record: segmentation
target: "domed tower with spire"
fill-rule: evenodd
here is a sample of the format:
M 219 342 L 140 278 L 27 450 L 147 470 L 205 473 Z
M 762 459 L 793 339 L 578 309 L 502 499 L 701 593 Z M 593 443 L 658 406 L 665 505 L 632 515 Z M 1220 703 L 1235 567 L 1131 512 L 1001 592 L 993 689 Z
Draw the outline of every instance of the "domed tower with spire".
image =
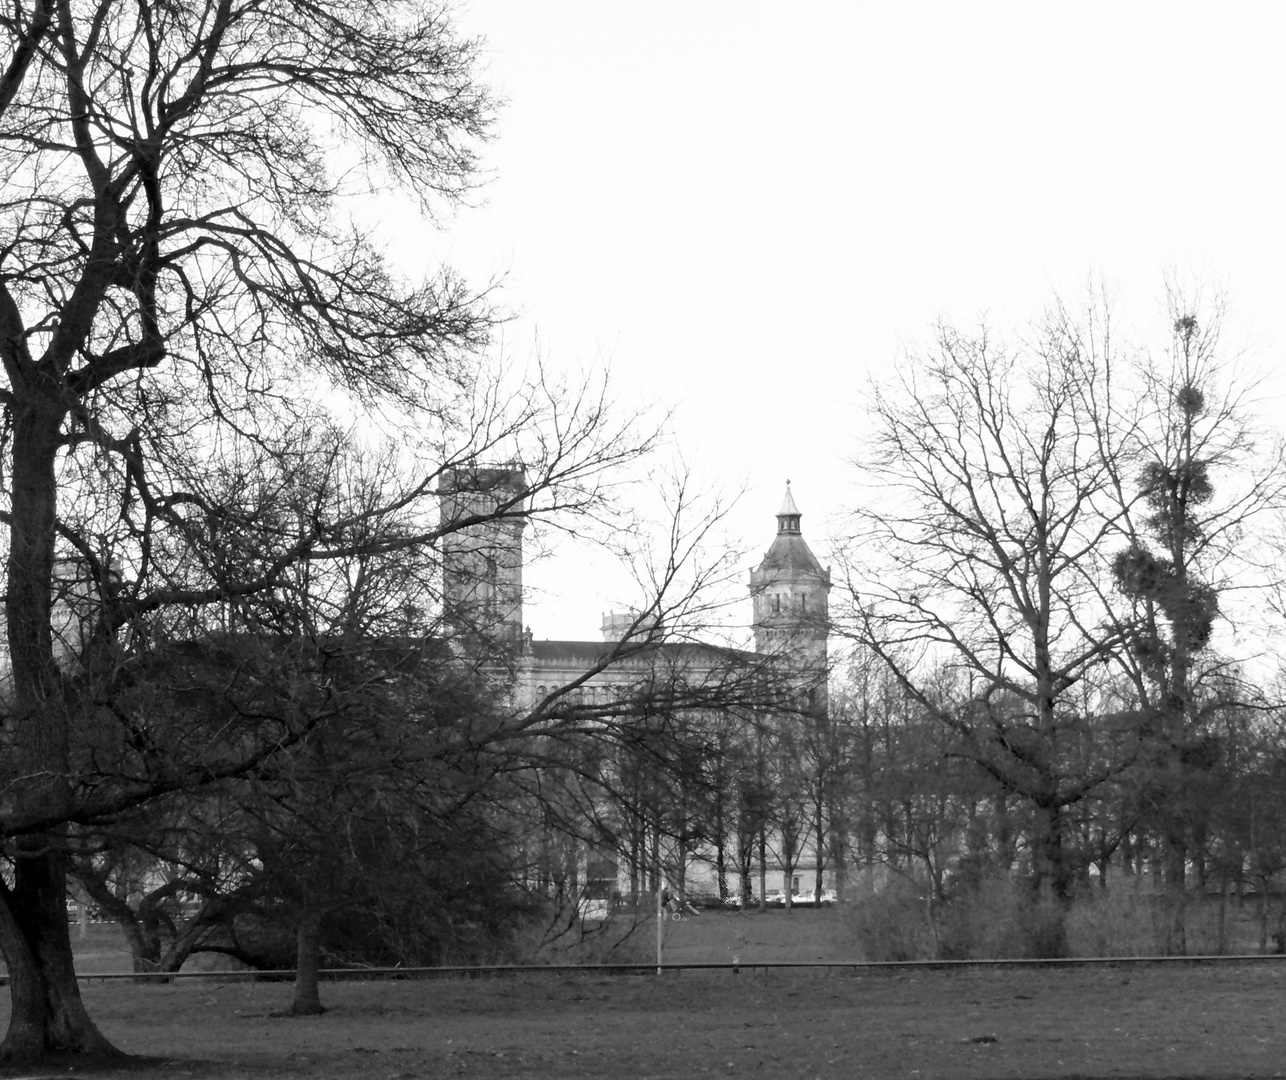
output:
M 828 596 L 831 586 L 830 570 L 822 567 L 803 538 L 800 525 L 801 515 L 787 482 L 786 492 L 777 517 L 777 534 L 760 565 L 750 573 L 750 588 L 753 606 L 753 627 L 757 651 L 777 658 L 811 685 L 813 701 L 824 702 L 827 667 L 827 639 L 829 631 Z

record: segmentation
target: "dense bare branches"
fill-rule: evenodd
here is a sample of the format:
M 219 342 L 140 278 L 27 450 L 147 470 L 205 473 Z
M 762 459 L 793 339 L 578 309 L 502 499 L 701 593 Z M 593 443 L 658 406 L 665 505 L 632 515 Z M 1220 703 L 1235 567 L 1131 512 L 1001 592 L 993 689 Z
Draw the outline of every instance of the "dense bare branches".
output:
M 948 753 L 970 759 L 1004 793 L 1029 804 L 1033 875 L 1063 896 L 1098 848 L 1110 853 L 1138 819 L 1103 825 L 1092 842 L 1078 824 L 1087 803 L 1108 798 L 1113 785 L 1147 776 L 1154 797 L 1162 790 L 1160 765 L 1184 759 L 1214 712 L 1230 707 L 1228 657 L 1198 654 L 1213 642 L 1224 591 L 1250 582 L 1261 531 L 1282 507 L 1280 451 L 1258 439 L 1244 386 L 1229 380 L 1219 357 L 1218 312 L 1206 329 L 1194 314 L 1176 309 L 1173 344 L 1158 358 L 1122 355 L 1112 340 L 1105 306 L 1093 306 L 1082 316 L 1059 307 L 1020 345 L 1000 343 L 985 327 L 970 337 L 940 326 L 932 350 L 912 362 L 900 382 L 876 389 L 868 452 L 860 463 L 875 492 L 869 507 L 855 516 L 849 563 L 856 639 L 894 672 L 905 691 L 952 736 Z M 1177 806 L 1183 784 L 1170 785 Z
M 71 686 L 57 665 L 50 613 L 56 543 L 90 569 L 82 598 L 93 595 L 101 615 L 91 670 L 107 671 L 121 630 L 174 603 L 191 608 L 278 588 L 291 564 L 321 551 L 340 559 L 389 509 L 320 503 L 309 518 L 297 492 L 310 487 L 329 435 L 322 431 L 298 454 L 292 449 L 309 417 L 299 404 L 339 388 L 350 402 L 417 412 L 420 429 L 444 430 L 444 417 L 474 393 L 469 353 L 485 340 L 490 320 L 485 301 L 444 270 L 415 283 L 397 280 L 370 239 L 343 221 L 342 200 L 392 181 L 407 186 L 426 208 L 449 205 L 466 191 L 492 106 L 473 76 L 476 45 L 456 38 L 439 5 L 352 0 L 129 4 L 115 0 L 56 0 L 12 5 L 0 22 L 7 53 L 0 82 L 0 330 L 7 544 L 6 618 L 12 669 L 4 778 L 9 831 L 73 820 L 90 810 L 69 784 L 70 753 L 95 697 Z M 14 887 L 0 890 L 0 924 L 16 1002 L 5 1054 L 34 1055 L 49 1049 L 108 1050 L 79 1007 L 63 934 L 48 934 L 62 903 L 62 864 L 48 834 L 18 836 Z M 212 476 L 207 464 L 221 457 L 228 469 Z M 418 497 L 412 480 L 402 506 Z

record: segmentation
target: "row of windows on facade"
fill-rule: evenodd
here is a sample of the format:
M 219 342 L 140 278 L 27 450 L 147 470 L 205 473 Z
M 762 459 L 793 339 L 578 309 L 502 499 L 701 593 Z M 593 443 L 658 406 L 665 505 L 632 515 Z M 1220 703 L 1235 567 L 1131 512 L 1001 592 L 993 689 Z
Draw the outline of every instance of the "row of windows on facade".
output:
M 592 684 L 579 687 L 569 692 L 566 696 L 572 703 L 589 705 L 600 704 L 608 704 L 619 700 L 622 686 L 607 684 Z M 542 700 L 549 693 L 561 688 L 557 686 L 542 685 L 536 686 L 537 700 Z
M 783 599 L 785 599 L 787 610 L 789 610 L 789 594 L 774 594 L 772 597 L 772 614 L 779 614 L 782 610 Z M 808 595 L 802 592 L 799 596 L 799 610 L 804 613 L 808 613 Z
M 565 698 L 575 705 L 606 705 L 620 701 L 622 690 L 630 684 L 590 684 L 573 689 Z M 819 704 L 820 695 L 817 687 L 811 687 L 803 691 L 780 689 L 770 698 L 779 706 L 785 708 L 796 708 L 812 710 Z M 559 690 L 558 686 L 541 684 L 536 686 L 537 701 L 543 700 L 547 694 Z

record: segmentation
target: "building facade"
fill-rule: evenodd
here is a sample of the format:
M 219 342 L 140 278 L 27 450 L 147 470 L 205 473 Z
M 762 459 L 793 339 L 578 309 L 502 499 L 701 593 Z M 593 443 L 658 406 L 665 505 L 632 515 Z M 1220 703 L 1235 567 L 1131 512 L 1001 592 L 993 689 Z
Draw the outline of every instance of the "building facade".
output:
M 572 885 L 592 901 L 638 896 L 665 880 L 687 892 L 723 895 L 798 885 L 796 868 L 810 861 L 808 851 L 797 847 L 787 866 L 780 865 L 780 846 L 760 828 L 756 845 L 730 823 L 745 805 L 736 771 L 748 768 L 742 749 L 764 723 L 799 723 L 826 714 L 830 575 L 807 545 L 789 483 L 777 517 L 776 535 L 748 581 L 754 649 L 736 650 L 701 642 L 673 640 L 653 619 L 634 611 L 605 614 L 597 640 L 539 640 L 524 626 L 522 605 L 523 471 L 515 466 L 450 473 L 441 484 L 443 522 L 453 527 L 442 546 L 445 615 L 465 641 L 488 645 L 501 657 L 514 707 L 520 711 L 576 709 L 591 717 L 598 709 L 616 725 L 626 716 L 646 733 L 648 723 L 659 726 L 660 707 L 683 710 L 698 760 L 677 762 L 669 778 L 624 750 L 620 760 L 602 763 L 604 785 L 618 805 L 600 812 L 578 788 L 565 797 L 588 800 L 582 810 L 603 826 L 603 841 L 596 844 L 588 829 L 571 844 L 581 854 L 568 856 L 566 843 L 550 841 L 560 854 L 546 859 L 574 877 Z M 727 806 L 696 806 L 681 789 L 685 769 L 707 790 L 727 789 Z M 671 752 L 682 755 L 685 742 L 680 734 Z

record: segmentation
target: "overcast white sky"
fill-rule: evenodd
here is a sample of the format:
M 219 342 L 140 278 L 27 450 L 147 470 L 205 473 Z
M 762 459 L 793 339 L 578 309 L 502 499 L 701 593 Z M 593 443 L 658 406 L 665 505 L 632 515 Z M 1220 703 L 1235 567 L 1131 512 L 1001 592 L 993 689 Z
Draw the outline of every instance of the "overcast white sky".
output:
M 503 302 L 520 315 L 506 330 L 506 349 L 523 358 L 537 347 L 555 367 L 611 365 L 623 396 L 673 403 L 686 456 L 706 478 L 749 487 L 731 522 L 759 553 L 770 543 L 785 479 L 791 478 L 807 536 L 824 562 L 828 521 L 842 509 L 866 380 L 889 369 L 938 316 L 1013 325 L 1036 315 L 1055 289 L 1075 298 L 1092 272 L 1113 286 L 1124 320 L 1138 327 L 1162 318 L 1161 282 L 1168 267 L 1226 286 L 1237 330 L 1267 366 L 1279 362 L 1286 286 L 1286 3 L 1151 2 L 715 0 L 630 4 L 598 0 L 460 0 L 458 22 L 465 33 L 486 38 L 489 82 L 507 102 L 485 162 L 492 175 L 478 208 L 459 214 L 436 252 L 476 279 L 505 275 Z M 595 637 L 600 610 L 629 599 L 619 581 L 596 580 L 574 560 L 535 571 L 541 593 L 527 615 L 537 637 Z

